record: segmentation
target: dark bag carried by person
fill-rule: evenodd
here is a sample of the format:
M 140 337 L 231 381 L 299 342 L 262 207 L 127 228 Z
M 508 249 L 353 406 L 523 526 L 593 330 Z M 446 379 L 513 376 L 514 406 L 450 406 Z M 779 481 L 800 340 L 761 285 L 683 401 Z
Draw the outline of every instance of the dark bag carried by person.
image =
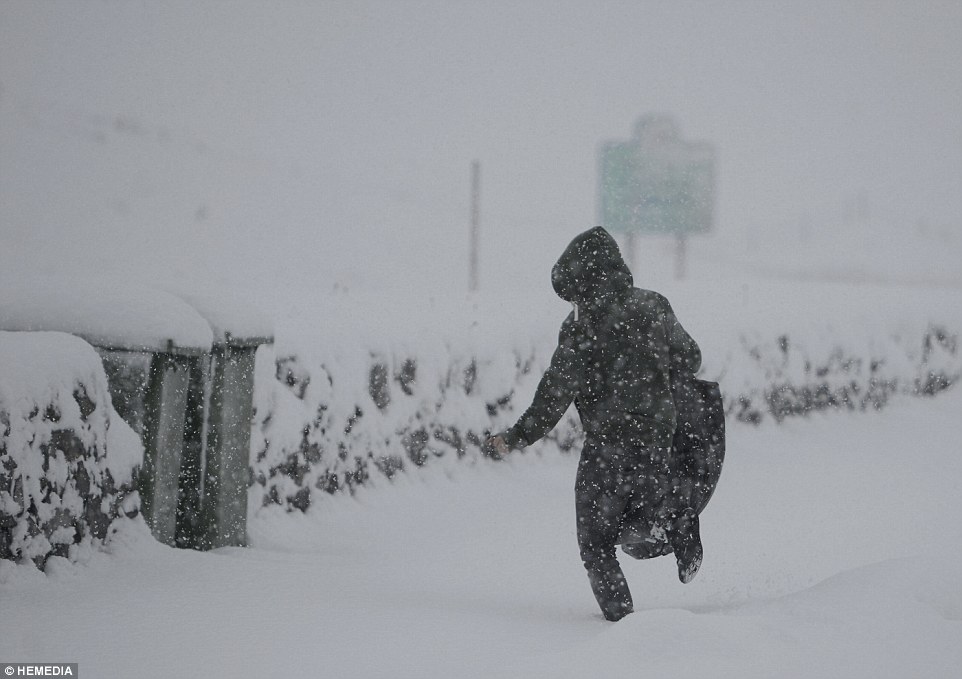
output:
M 680 513 L 690 508 L 697 516 L 705 508 L 717 485 L 725 455 L 725 429 L 724 408 L 718 384 L 696 378 L 690 374 L 672 374 L 672 393 L 676 410 L 676 428 L 673 440 L 670 463 L 672 486 L 666 501 L 672 506 L 664 508 L 670 513 Z M 623 550 L 632 557 L 642 559 L 669 554 L 672 550 L 666 535 L 656 527 L 629 520 L 622 533 Z
M 719 478 L 725 455 L 725 429 L 724 408 L 718 384 L 689 376 L 679 379 L 673 376 L 673 394 L 675 402 L 677 423 L 672 446 L 671 465 L 673 476 L 678 482 L 675 501 L 692 509 L 699 515 L 713 494 Z

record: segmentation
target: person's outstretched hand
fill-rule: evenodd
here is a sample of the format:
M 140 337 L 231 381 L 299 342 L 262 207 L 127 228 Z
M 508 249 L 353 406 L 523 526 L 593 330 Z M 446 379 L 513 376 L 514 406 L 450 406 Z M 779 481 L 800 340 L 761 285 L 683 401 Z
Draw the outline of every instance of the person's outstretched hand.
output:
M 510 452 L 510 448 L 504 438 L 503 434 L 496 434 L 486 439 L 485 444 L 486 447 L 500 456 L 505 456 Z

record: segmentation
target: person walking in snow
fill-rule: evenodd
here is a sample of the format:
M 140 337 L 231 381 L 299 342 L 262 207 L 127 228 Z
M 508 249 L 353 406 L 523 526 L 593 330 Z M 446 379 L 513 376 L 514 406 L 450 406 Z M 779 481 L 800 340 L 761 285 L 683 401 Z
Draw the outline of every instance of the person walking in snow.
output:
M 673 373 L 692 375 L 701 367 L 701 353 L 696 343 L 681 326 L 665 296 L 637 288 L 612 236 L 600 226 L 576 236 L 552 268 L 552 284 L 558 296 L 574 305 L 560 330 L 558 345 L 531 404 L 513 426 L 489 438 L 486 444 L 500 454 L 535 443 L 555 426 L 573 400 L 586 435 L 576 477 L 577 539 L 592 590 L 606 620 L 616 621 L 633 611 L 631 595 L 615 552 L 624 532 L 636 522 L 653 528 L 650 533 L 663 535 L 676 557 L 680 581 L 688 583 L 699 569 L 703 555 L 697 514 L 677 491 L 677 479 L 673 479 L 669 458 L 676 425 L 676 410 L 672 394 Z

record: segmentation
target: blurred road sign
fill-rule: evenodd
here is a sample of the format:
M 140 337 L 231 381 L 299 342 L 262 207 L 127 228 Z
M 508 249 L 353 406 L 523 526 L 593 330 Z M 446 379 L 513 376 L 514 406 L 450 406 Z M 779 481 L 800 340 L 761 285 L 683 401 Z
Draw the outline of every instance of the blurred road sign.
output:
M 636 124 L 634 137 L 626 141 L 614 141 L 603 144 L 600 155 L 600 216 L 602 225 L 613 232 L 684 235 L 710 231 L 714 201 L 714 148 L 708 143 L 682 141 L 672 117 L 649 115 L 641 118 Z

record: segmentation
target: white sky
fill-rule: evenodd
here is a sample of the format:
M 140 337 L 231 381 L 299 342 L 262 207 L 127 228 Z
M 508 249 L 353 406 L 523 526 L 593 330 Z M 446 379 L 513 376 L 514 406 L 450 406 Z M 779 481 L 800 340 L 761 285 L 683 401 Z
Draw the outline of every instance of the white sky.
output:
M 845 215 L 859 210 L 883 238 L 903 230 L 957 235 L 962 227 L 962 2 L 403 2 L 119 2 L 0 2 L 0 250 L 17 263 L 75 261 L 82 252 L 97 270 L 235 280 L 310 278 L 319 284 L 379 289 L 402 277 L 413 289 L 465 287 L 470 161 L 482 161 L 483 280 L 547 286 L 547 268 L 573 234 L 596 223 L 597 151 L 602 140 L 629 137 L 636 117 L 653 111 L 674 114 L 684 136 L 716 144 L 719 164 L 716 239 L 726 247 L 770 235 L 776 243 L 804 225 L 817 236 L 845 227 Z

